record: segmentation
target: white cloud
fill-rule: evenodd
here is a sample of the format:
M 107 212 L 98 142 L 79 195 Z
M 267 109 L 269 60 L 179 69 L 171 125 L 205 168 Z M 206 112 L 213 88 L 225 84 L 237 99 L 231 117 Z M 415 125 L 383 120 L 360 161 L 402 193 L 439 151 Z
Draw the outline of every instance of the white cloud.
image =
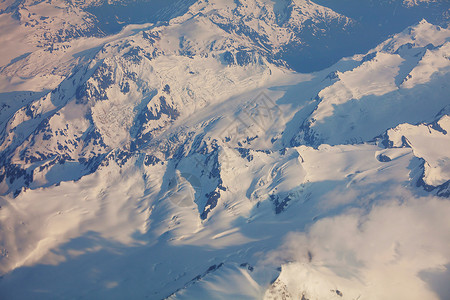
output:
M 360 299 L 438 299 L 443 297 L 450 298 L 450 294 L 443 295 L 443 289 L 436 288 L 449 273 L 446 269 L 450 261 L 450 201 L 431 197 L 418 199 L 410 195 L 409 200 L 402 203 L 392 200 L 374 208 L 367 214 L 360 210 L 354 210 L 335 217 L 322 219 L 311 226 L 307 233 L 291 233 L 287 236 L 285 244 L 278 250 L 270 255 L 268 260 L 273 263 L 284 263 L 281 274 L 276 283 L 266 294 L 267 299 L 282 286 L 296 299 L 304 296 L 308 299 Z

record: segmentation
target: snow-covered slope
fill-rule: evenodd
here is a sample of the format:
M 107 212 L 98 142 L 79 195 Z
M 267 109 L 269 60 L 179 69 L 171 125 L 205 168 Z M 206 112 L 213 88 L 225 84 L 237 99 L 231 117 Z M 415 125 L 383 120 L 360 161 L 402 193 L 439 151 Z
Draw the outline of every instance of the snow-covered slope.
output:
M 72 5 L 69 2 L 57 0 L 50 3 L 45 1 L 32 1 L 25 0 L 21 1 L 6 1 L 1 3 L 0 10 L 1 33 L 3 45 L 1 55 L 0 65 L 4 65 L 21 55 L 32 52 L 38 48 L 43 48 L 50 52 L 54 50 L 55 43 L 59 43 L 81 37 L 88 36 L 100 36 L 104 34 L 96 27 L 96 21 L 94 16 L 84 11 L 80 7 Z
M 365 55 L 352 58 L 352 62 L 357 62 L 358 66 L 345 72 L 334 71 L 332 75 L 333 84 L 320 91 L 317 98 L 320 102 L 315 110 L 303 125 L 303 131 L 293 140 L 293 144 L 302 143 L 308 143 L 312 145 L 318 145 L 322 143 L 336 144 L 366 141 L 388 128 L 404 122 L 417 123 L 423 121 L 432 121 L 436 114 L 448 104 L 448 75 L 450 68 L 450 62 L 448 58 L 449 46 L 449 31 L 423 21 L 414 28 L 406 29 L 403 33 L 396 35 Z
M 4 66 L 0 71 L 5 92 L 0 97 L 0 298 L 13 299 L 83 298 L 220 299 L 445 299 L 449 265 L 449 178 L 450 30 L 422 20 L 364 53 L 344 58 L 324 70 L 302 75 L 292 70 L 286 52 L 303 49 L 309 35 L 332 34 L 336 28 L 349 31 L 357 21 L 311 1 L 210 1 L 196 1 L 185 13 L 164 23 L 131 25 L 114 35 L 63 40 L 53 52 L 38 49 Z M 82 3 L 78 7 L 102 6 L 102 2 Z
M 450 155 L 448 150 L 450 146 L 450 141 L 447 136 L 449 129 L 449 115 L 445 115 L 433 123 L 429 124 L 422 124 L 416 125 L 406 124 L 402 124 L 388 131 L 385 136 L 383 143 L 388 145 L 388 147 L 411 147 L 415 156 L 424 160 L 423 173 L 422 178 L 418 181 L 418 185 L 423 185 L 428 190 L 432 190 L 439 185 L 439 190 L 438 194 L 442 196 L 449 196 L 449 165 Z

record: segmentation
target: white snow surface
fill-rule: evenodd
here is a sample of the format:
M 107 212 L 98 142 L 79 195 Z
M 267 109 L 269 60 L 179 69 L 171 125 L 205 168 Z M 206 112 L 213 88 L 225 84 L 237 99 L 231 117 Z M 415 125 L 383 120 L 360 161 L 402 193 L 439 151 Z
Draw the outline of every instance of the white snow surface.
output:
M 309 22 L 322 24 L 323 19 L 351 23 L 350 19 L 311 1 L 290 1 L 290 13 L 281 10 L 287 2 L 263 0 L 229 1 L 197 1 L 187 13 L 164 24 L 129 25 L 116 35 L 64 40 L 52 53 L 32 44 L 10 53 L 13 44 L 30 37 L 21 24 L 11 23 L 0 14 L 0 24 L 13 24 L 11 29 L 0 27 L 9 44 L 0 63 L 0 160 L 0 299 L 421 299 L 445 299 L 450 297 L 450 227 L 449 216 L 450 144 L 450 30 L 422 21 L 391 37 L 366 53 L 343 59 L 325 70 L 308 74 L 299 74 L 267 57 L 298 37 L 293 34 Z M 51 22 L 59 23 L 72 6 L 63 1 Z M 260 44 L 248 33 L 234 30 L 243 24 L 258 33 Z M 37 13 L 50 4 L 43 2 L 31 6 Z M 416 5 L 420 1 L 404 1 L 408 5 Z M 32 34 L 42 34 L 40 26 Z M 17 31 L 18 40 L 10 38 Z

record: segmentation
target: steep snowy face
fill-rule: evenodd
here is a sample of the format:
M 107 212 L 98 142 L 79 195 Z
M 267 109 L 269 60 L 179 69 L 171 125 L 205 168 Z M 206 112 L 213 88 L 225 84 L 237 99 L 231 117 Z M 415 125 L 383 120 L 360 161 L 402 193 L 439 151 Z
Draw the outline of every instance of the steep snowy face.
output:
M 103 34 L 96 26 L 96 21 L 94 16 L 86 12 L 79 6 L 71 5 L 71 2 L 55 0 L 50 3 L 45 1 L 34 1 L 25 0 L 21 1 L 16 1 L 8 5 L 8 2 L 3 2 L 0 8 L 0 15 L 5 23 L 7 18 L 11 16 L 21 26 L 15 31 L 25 31 L 29 33 L 26 37 L 25 43 L 40 47 L 51 47 L 55 43 L 66 41 L 85 36 L 99 36 Z M 2 35 L 7 33 L 2 31 Z
M 449 149 L 450 145 L 450 141 L 447 136 L 449 129 L 449 116 L 445 115 L 433 123 L 416 125 L 406 124 L 402 124 L 388 131 L 386 136 L 389 147 L 400 147 L 405 146 L 410 147 L 413 151 L 415 156 L 424 160 L 423 178 L 417 183 L 425 185 L 426 188 L 432 190 L 437 186 L 441 186 L 439 192 L 443 196 L 448 196 L 450 191 L 448 188 L 448 181 L 450 177 L 450 155 L 441 149 Z
M 329 9 L 318 5 L 310 1 L 276 1 L 250 0 L 243 0 L 241 1 L 200 1 L 191 7 L 190 12 L 192 14 L 201 13 L 206 15 L 222 28 L 227 31 L 247 34 L 251 39 L 253 34 L 257 42 L 276 53 L 281 50 L 281 47 L 294 42 L 301 43 L 301 36 L 304 30 L 308 29 L 311 34 L 319 34 L 326 31 L 325 27 L 335 23 L 339 24 L 343 28 L 352 21 L 344 16 L 340 15 Z
M 323 1 L 267 1 L 247 0 L 245 1 L 198 1 L 189 10 L 192 15 L 201 14 L 210 18 L 225 30 L 248 35 L 253 40 L 267 51 L 267 55 L 284 62 L 292 68 L 301 72 L 308 72 L 320 70 L 331 65 L 344 56 L 352 55 L 358 51 L 366 51 L 389 36 L 418 21 L 424 16 L 436 23 L 444 25 L 448 23 L 448 5 L 442 1 L 436 1 L 433 6 L 422 2 L 413 5 L 400 1 L 386 1 L 366 3 L 359 1 L 342 1 L 337 2 Z M 332 9 L 318 4 L 328 4 Z
M 292 144 L 309 144 L 317 147 L 320 143 L 336 144 L 349 143 L 366 141 L 383 131 L 400 123 L 407 122 L 414 123 L 426 121 L 433 122 L 435 115 L 448 103 L 447 90 L 441 88 L 448 79 L 448 74 L 450 70 L 450 63 L 448 59 L 449 43 L 449 31 L 423 21 L 417 26 L 406 30 L 400 34 L 394 36 L 364 56 L 357 56 L 352 59 L 358 62 L 358 66 L 350 70 L 331 74 L 333 83 L 319 92 L 316 100 L 320 101 L 315 110 L 303 125 L 303 129 L 297 137 L 292 140 Z
M 16 1 L 5 1 L 0 4 L 0 33 L 4 46 L 0 50 L 0 63 L 2 67 L 12 65 L 19 61 L 29 61 L 29 68 L 35 69 L 44 60 L 59 60 L 68 54 L 74 54 L 81 51 L 80 46 L 89 49 L 96 45 L 89 44 L 89 37 L 104 37 L 112 33 L 119 33 L 127 24 L 155 23 L 184 14 L 193 1 L 182 1 L 178 0 L 168 1 L 92 1 L 88 0 L 72 1 L 55 0 L 50 2 L 46 1 L 37 1 L 20 0 Z M 74 65 L 69 63 L 69 67 L 63 69 L 63 64 L 57 64 L 41 73 L 47 75 L 52 72 L 68 74 Z M 26 77 L 37 76 L 21 70 L 20 64 L 16 68 L 17 76 Z M 124 18 L 117 11 L 126 13 Z M 11 71 L 6 73 L 2 70 L 3 74 L 11 75 Z M 125 8 L 132 10 L 127 14 Z M 138 5 L 133 9 L 131 5 Z M 36 60 L 31 56 L 38 56 Z M 68 58 L 63 62 L 67 64 Z
M 290 42 L 266 31 L 223 29 L 224 18 L 236 15 L 243 17 L 227 20 L 231 27 L 235 19 L 240 20 L 236 26 L 250 28 L 256 19 L 286 33 L 290 24 L 303 24 L 294 17 L 286 18 L 283 27 L 277 27 L 279 12 L 291 7 L 293 12 L 303 5 L 303 16 L 319 16 L 319 12 L 339 16 L 310 2 L 276 3 L 252 1 L 240 2 L 200 2 L 185 15 L 164 26 L 141 27 L 139 31 L 124 38 L 120 35 L 110 42 L 104 40 L 99 49 L 82 58 L 69 76 L 50 93 L 36 94 L 37 99 L 22 100 L 22 107 L 6 105 L 3 112 L 1 149 L 2 153 L 2 192 L 19 194 L 22 188 L 35 188 L 49 186 L 61 181 L 77 179 L 96 170 L 111 153 L 119 151 L 119 156 L 128 156 L 137 151 L 149 151 L 160 161 L 188 155 L 193 143 L 204 143 L 218 160 L 218 135 L 233 148 L 239 148 L 243 156 L 249 156 L 249 144 L 264 151 L 280 150 L 284 147 L 304 144 L 316 147 L 323 143 L 334 145 L 365 142 L 373 139 L 390 128 L 402 123 L 433 122 L 435 114 L 447 104 L 445 82 L 448 76 L 448 30 L 423 22 L 393 37 L 368 53 L 344 60 L 320 82 L 316 80 L 305 94 L 306 103 L 293 107 L 295 113 L 281 114 L 278 105 L 261 97 L 273 110 L 273 118 L 267 127 L 256 126 L 246 115 L 255 103 L 248 103 L 236 107 L 235 117 L 250 124 L 251 134 L 239 137 L 235 134 L 220 136 L 218 131 L 206 132 L 194 139 L 204 126 L 225 128 L 231 113 L 215 115 L 212 111 L 209 118 L 201 118 L 189 125 L 196 129 L 190 132 L 181 125 L 194 115 L 202 114 L 208 106 L 218 107 L 234 98 L 237 104 L 242 94 L 289 78 L 289 71 L 272 64 L 267 44 L 275 50 L 277 45 Z M 66 161 L 72 175 L 60 177 L 51 175 L 61 169 L 66 171 Z M 215 188 L 221 189 L 223 179 L 217 175 Z M 421 99 L 434 91 L 426 104 Z M 207 204 L 203 204 L 200 213 L 204 213 L 209 209 Z M 210 165 L 211 172 L 218 173 L 217 166 Z M 435 181 L 442 185 L 447 181 L 445 177 Z M 259 32 L 257 40 L 250 32 Z M 2 71 L 7 72 L 14 66 L 8 66 Z M 217 192 L 212 189 L 209 198 Z
M 0 294 L 10 298 L 40 298 L 43 291 L 56 298 L 127 298 L 135 298 L 178 299 L 221 298 L 276 299 L 282 297 L 304 299 L 376 299 L 399 295 L 406 299 L 438 299 L 434 276 L 444 276 L 450 262 L 449 243 L 449 191 L 449 114 L 450 30 L 423 20 L 359 54 L 344 58 L 323 70 L 302 75 L 289 68 L 308 47 L 319 51 L 314 41 L 348 34 L 362 22 L 310 1 L 210 0 L 159 11 L 169 17 L 167 22 L 126 26 L 120 33 L 98 37 L 66 38 L 48 47 L 31 48 L 0 68 L 0 86 L 6 91 L 0 94 L 0 229 Z M 64 3 L 97 14 L 90 9 L 133 5 L 126 1 Z M 47 3 L 16 2 L 21 12 Z M 381 5 L 396 4 L 403 5 L 403 1 L 380 1 Z M 391 285 L 400 275 L 405 284 Z M 78 285 L 66 280 L 68 273 Z M 117 21 L 124 15 L 112 15 Z
M 311 39 L 319 40 L 328 36 L 333 33 L 344 37 L 354 24 L 352 20 L 329 9 L 309 1 L 276 1 L 246 0 L 244 1 L 199 1 L 191 7 L 189 13 L 193 15 L 201 14 L 203 18 L 208 18 L 226 32 L 245 36 L 258 46 L 267 58 L 292 66 L 303 67 L 305 71 L 308 65 L 315 63 L 321 64 L 316 58 L 313 62 L 309 62 L 305 59 L 301 59 L 302 53 L 301 49 L 297 56 L 292 56 L 290 50 L 295 49 L 309 48 Z
M 283 65 L 289 65 L 303 55 L 290 58 L 284 54 L 293 49 L 302 49 L 309 46 L 308 38 L 316 38 L 320 35 L 326 36 L 332 32 L 328 28 L 334 28 L 339 32 L 347 29 L 350 20 L 312 2 L 228 1 L 197 2 L 191 6 L 191 2 L 176 1 L 168 2 L 163 5 L 153 1 L 137 1 L 136 5 L 150 5 L 149 7 L 134 8 L 145 16 L 138 21 L 132 16 L 119 22 L 120 16 L 112 13 L 107 16 L 116 19 L 105 22 L 111 24 L 118 22 L 118 31 L 134 21 L 141 23 L 155 22 L 159 19 L 171 19 L 170 23 L 176 38 L 181 38 L 184 33 L 188 39 L 189 33 L 178 29 L 185 25 L 190 28 L 190 35 L 195 37 L 181 43 L 186 43 L 181 47 L 190 51 L 207 53 L 209 49 L 205 46 L 220 47 L 224 43 L 229 43 L 228 47 L 236 51 L 249 49 L 264 55 L 267 60 Z M 0 62 L 1 66 L 0 86 L 7 91 L 24 89 L 34 91 L 53 89 L 67 76 L 76 65 L 92 59 L 98 49 L 107 43 L 134 33 L 131 25 L 115 36 L 105 36 L 109 29 L 102 27 L 102 16 L 98 14 L 108 10 L 108 4 L 114 11 L 116 5 L 132 5 L 127 2 L 89 2 L 84 1 L 72 2 L 55 2 L 51 4 L 44 2 L 17 1 L 13 3 L 4 2 L 0 13 L 1 33 L 5 46 L 0 49 Z M 244 54 L 231 53 L 224 57 L 231 61 L 236 59 L 236 63 L 246 63 L 250 58 Z M 212 45 L 217 36 L 218 46 Z M 239 42 L 224 41 L 237 38 Z M 104 36 L 103 40 L 91 38 Z M 23 78 L 35 78 L 34 82 Z M 152 10 L 151 5 L 159 7 Z M 179 15 L 183 17 L 173 19 Z
M 3 171 L 10 184 L 3 184 L 2 192 L 17 191 L 22 186 L 35 188 L 56 182 L 43 180 L 31 182 L 33 178 L 44 178 L 53 167 L 67 160 L 73 162 L 74 179 L 95 170 L 104 156 L 114 149 L 135 151 L 144 146 L 176 120 L 185 118 L 205 106 L 219 103 L 243 92 L 260 87 L 286 72 L 272 64 L 285 65 L 283 61 L 273 56 L 283 47 L 300 39 L 293 34 L 307 21 L 320 22 L 333 18 L 348 22 L 347 19 L 309 2 L 289 3 L 285 1 L 274 6 L 272 2 L 250 1 L 237 2 L 229 1 L 205 2 L 199 1 L 184 15 L 163 26 L 149 26 L 125 39 L 119 36 L 110 43 L 107 37 L 97 42 L 86 40 L 80 48 L 99 45 L 100 49 L 87 50 L 81 55 L 74 54 L 76 47 L 69 52 L 75 59 L 66 58 L 42 67 L 36 62 L 49 55 L 45 49 L 2 69 L 2 73 L 11 76 L 48 74 L 48 69 L 54 68 L 62 75 L 72 66 L 71 75 L 63 81 L 51 92 L 32 103 L 23 103 L 23 107 L 11 116 L 11 112 L 5 112 L 3 123 L 2 149 Z M 280 9 L 285 12 L 290 9 L 288 19 L 274 12 Z M 57 49 L 57 57 L 63 50 Z M 174 155 L 169 151 L 166 156 Z M 21 126 L 26 122 L 30 126 Z M 279 23 L 279 18 L 286 19 Z M 58 78 L 51 79 L 58 83 Z
M 277 74 L 286 73 L 268 62 L 260 52 L 260 48 L 245 36 L 225 32 L 208 18 L 188 17 L 184 21 L 140 31 L 131 35 L 103 45 L 97 54 L 90 52 L 79 60 L 71 75 L 59 84 L 57 88 L 29 104 L 25 104 L 11 116 L 12 111 L 5 110 L 1 150 L 5 176 L 9 178 L 10 187 L 3 186 L 4 192 L 20 185 L 34 187 L 45 186 L 56 182 L 36 181 L 31 185 L 31 178 L 43 178 L 55 166 L 70 160 L 75 179 L 96 169 L 106 154 L 115 149 L 130 151 L 139 150 L 176 120 L 186 118 L 206 105 L 217 104 L 233 96 L 265 84 L 268 80 L 277 80 Z M 170 157 L 173 153 L 164 154 Z M 7 67 L 5 72 L 13 68 Z
M 362 6 L 354 3 L 318 1 L 332 6 L 335 11 L 311 1 L 258 1 L 254 0 L 238 1 L 221 0 L 213 1 L 172 1 L 64 1 L 48 3 L 44 1 L 28 1 L 2 2 L 0 10 L 0 30 L 5 46 L 0 49 L 0 63 L 3 67 L 8 66 L 7 70 L 2 70 L 0 85 L 4 88 L 10 90 L 12 81 L 15 85 L 26 77 L 40 78 L 35 80 L 33 87 L 41 83 L 40 90 L 49 85 L 51 90 L 62 80 L 79 61 L 81 51 L 101 46 L 105 43 L 88 37 L 98 37 L 119 32 L 130 24 L 181 22 L 187 18 L 207 19 L 225 31 L 244 37 L 259 47 L 267 58 L 302 72 L 316 71 L 329 66 L 343 57 L 366 51 L 392 34 L 420 20 L 420 16 L 425 15 L 434 22 L 445 23 L 443 15 L 449 10 L 442 1 L 437 1 L 434 6 L 421 3 L 409 9 L 402 3 L 383 4 L 379 7 L 372 3 L 373 8 L 354 11 L 349 8 Z M 388 13 L 383 9 L 393 10 L 403 12 L 401 17 Z M 390 24 L 397 19 L 399 24 Z M 435 11 L 435 6 L 443 9 Z M 75 38 L 79 41 L 71 43 Z

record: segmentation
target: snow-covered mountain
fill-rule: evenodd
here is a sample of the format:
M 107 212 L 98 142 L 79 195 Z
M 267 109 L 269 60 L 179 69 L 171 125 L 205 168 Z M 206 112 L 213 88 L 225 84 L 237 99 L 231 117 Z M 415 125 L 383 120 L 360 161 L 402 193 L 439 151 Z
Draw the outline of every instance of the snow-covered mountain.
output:
M 131 1 L 4 1 L 0 7 L 1 38 L 4 42 L 0 71 L 0 299 L 76 298 L 224 299 L 445 299 L 450 294 L 442 283 L 449 279 L 450 193 L 450 114 L 450 36 L 447 1 L 380 1 L 376 3 L 289 0 Z M 397 12 L 362 40 L 362 31 L 380 21 L 389 7 Z M 104 15 L 120 7 L 129 8 L 116 15 Z M 391 36 L 387 26 L 403 28 Z M 146 16 L 137 9 L 155 7 Z M 329 59 L 321 65 L 316 62 L 326 55 Z

